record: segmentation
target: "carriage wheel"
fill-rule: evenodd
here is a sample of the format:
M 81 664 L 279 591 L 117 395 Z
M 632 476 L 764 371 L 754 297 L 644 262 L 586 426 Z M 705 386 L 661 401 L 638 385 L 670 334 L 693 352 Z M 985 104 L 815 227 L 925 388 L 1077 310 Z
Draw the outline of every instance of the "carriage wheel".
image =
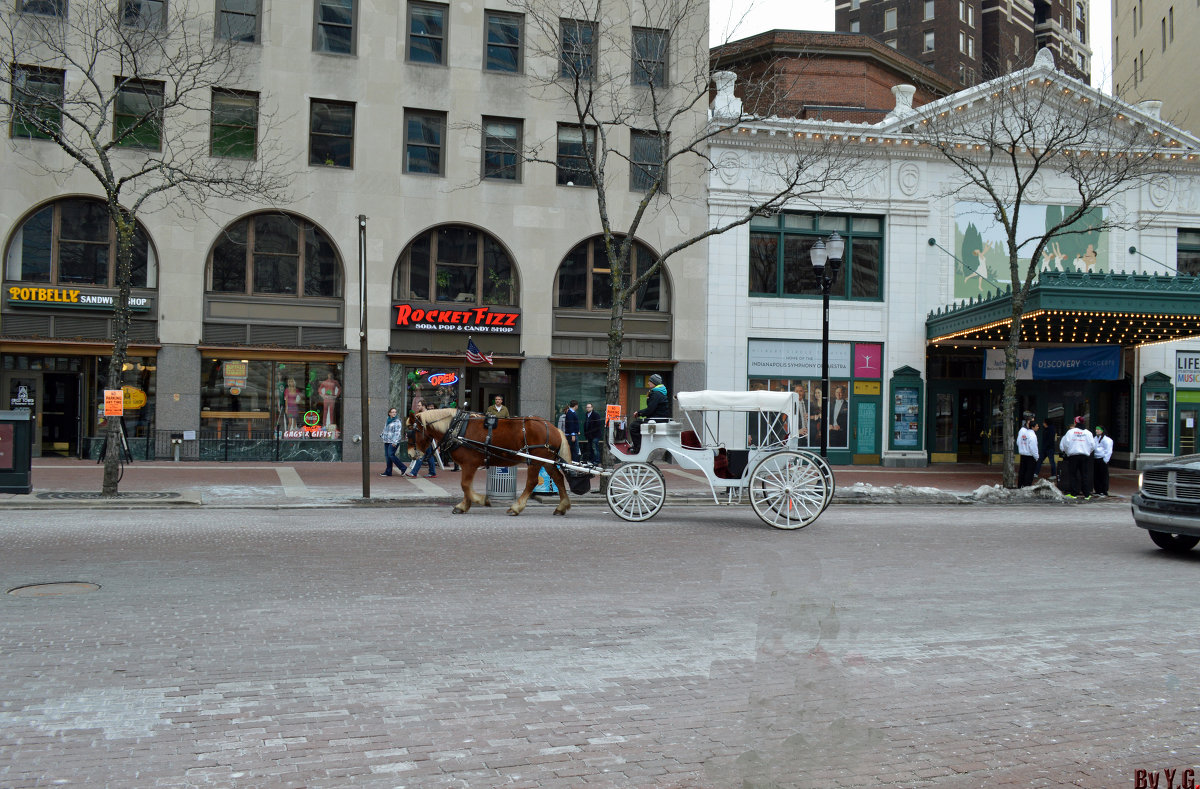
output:
M 826 484 L 825 500 L 822 508 L 822 512 L 828 507 L 834 497 L 835 489 L 835 481 L 833 471 L 826 459 L 821 457 L 818 453 L 810 451 L 800 450 L 801 453 L 805 455 L 819 465 Z
M 807 526 L 821 514 L 832 497 L 832 473 L 822 459 L 809 453 L 791 450 L 783 450 L 769 455 L 756 465 L 749 479 L 749 491 L 752 505 L 756 513 L 767 524 L 780 529 L 798 529 Z
M 661 472 L 653 465 L 637 462 L 629 462 L 618 465 L 609 478 L 606 491 L 607 502 L 615 514 L 627 521 L 639 522 L 647 520 L 657 514 L 665 501 L 665 483 Z

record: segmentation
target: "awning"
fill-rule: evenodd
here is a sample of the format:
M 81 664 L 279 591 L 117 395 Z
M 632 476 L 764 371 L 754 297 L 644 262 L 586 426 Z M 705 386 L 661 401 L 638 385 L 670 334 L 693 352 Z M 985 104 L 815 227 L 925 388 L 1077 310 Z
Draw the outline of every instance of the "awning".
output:
M 1021 346 L 1066 344 L 1137 346 L 1200 337 L 1200 277 L 1118 273 L 1088 274 L 1069 272 L 1042 272 L 1030 291 L 1021 317 Z M 930 312 L 926 322 L 928 346 L 1002 347 L 1008 340 L 1013 296 L 1007 291 Z

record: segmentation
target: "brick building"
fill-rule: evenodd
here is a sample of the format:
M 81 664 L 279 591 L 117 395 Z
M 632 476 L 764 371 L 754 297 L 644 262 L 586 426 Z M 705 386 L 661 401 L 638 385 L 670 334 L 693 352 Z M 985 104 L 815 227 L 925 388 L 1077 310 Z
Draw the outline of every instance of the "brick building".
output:
M 714 69 L 738 73 L 738 95 L 745 103 L 748 111 L 763 115 L 873 123 L 882 120 L 895 106 L 892 86 L 908 83 L 916 87 L 913 105 L 918 106 L 955 91 L 958 86 L 935 71 L 866 35 L 808 31 L 772 30 L 716 48 L 711 52 Z M 762 86 L 748 89 L 755 93 L 749 97 L 742 92 L 745 85 Z
M 864 33 L 909 56 L 938 73 L 968 86 L 1029 65 L 1037 49 L 1048 48 L 1054 53 L 1058 67 L 1071 76 L 1086 81 L 1090 80 L 1091 51 L 1087 36 L 1088 0 L 838 0 L 835 10 L 836 31 Z

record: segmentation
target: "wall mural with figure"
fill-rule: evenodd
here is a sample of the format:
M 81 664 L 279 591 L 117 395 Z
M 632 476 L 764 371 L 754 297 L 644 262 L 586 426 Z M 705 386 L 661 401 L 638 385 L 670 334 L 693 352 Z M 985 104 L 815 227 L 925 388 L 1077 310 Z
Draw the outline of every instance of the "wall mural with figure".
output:
M 954 298 L 967 298 L 989 295 L 1011 285 L 1008 256 L 1009 250 L 1004 228 L 996 219 L 994 206 L 977 203 L 961 202 L 956 205 L 955 239 L 958 261 L 955 266 Z M 1089 273 L 1110 271 L 1109 233 L 1095 227 L 1104 221 L 1104 209 L 1098 207 L 1091 210 L 1071 226 L 1055 235 L 1043 251 L 1038 270 Z M 1036 240 L 1062 219 L 1069 206 L 1027 204 L 1022 207 L 1017 236 L 1020 247 L 1022 277 L 1027 268 Z

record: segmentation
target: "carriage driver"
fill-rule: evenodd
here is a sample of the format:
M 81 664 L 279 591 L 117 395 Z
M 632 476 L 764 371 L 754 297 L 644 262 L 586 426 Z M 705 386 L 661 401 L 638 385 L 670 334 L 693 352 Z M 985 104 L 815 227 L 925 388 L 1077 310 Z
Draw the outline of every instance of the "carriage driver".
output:
M 640 451 L 641 439 L 641 421 L 669 421 L 671 416 L 670 402 L 667 389 L 663 383 L 662 377 L 657 373 L 649 376 L 648 380 L 650 388 L 647 398 L 647 406 L 643 409 L 636 411 L 633 425 L 632 446 L 632 451 L 635 455 Z

